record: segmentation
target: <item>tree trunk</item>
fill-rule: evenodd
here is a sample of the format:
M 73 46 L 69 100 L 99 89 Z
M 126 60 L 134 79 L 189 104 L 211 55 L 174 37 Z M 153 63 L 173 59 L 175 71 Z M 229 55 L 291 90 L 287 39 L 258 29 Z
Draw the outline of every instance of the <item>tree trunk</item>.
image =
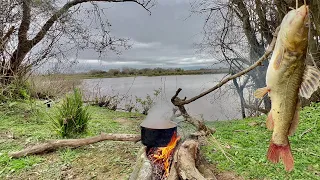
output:
M 254 83 L 255 90 L 259 88 L 266 87 L 266 74 L 269 63 L 269 61 L 263 61 L 261 66 L 259 66 L 254 70 L 252 74 L 250 74 Z M 264 48 L 263 46 L 255 47 L 252 45 L 251 44 L 250 54 L 250 58 L 254 60 L 260 57 L 264 54 Z M 271 108 L 271 102 L 269 97 L 267 95 L 263 100 L 265 108 L 265 109 L 269 111 Z
M 240 87 L 236 79 L 233 79 L 233 82 L 235 86 L 240 99 L 240 103 L 241 109 L 242 118 L 246 118 L 245 109 L 245 105 L 244 107 L 245 103 L 245 100 L 243 96 L 243 88 L 240 88 Z

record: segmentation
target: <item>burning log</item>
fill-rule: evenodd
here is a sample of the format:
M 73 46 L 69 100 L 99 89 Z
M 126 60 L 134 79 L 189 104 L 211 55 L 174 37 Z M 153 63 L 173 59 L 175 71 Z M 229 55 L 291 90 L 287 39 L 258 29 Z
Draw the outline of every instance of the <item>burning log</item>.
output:
M 171 162 L 172 162 L 174 151 L 178 141 L 180 140 L 180 138 L 175 132 L 172 137 L 170 141 L 166 147 L 151 147 L 147 153 L 147 155 L 149 159 L 152 163 L 153 167 L 153 175 L 154 179 L 164 179 L 169 176 L 170 166 Z
M 64 147 L 70 147 L 74 148 L 99 142 L 102 141 L 108 140 L 119 141 L 131 141 L 136 142 L 140 140 L 141 136 L 137 134 L 108 134 L 102 133 L 101 135 L 93 137 L 80 139 L 75 139 L 55 140 L 49 141 L 49 142 L 33 146 L 17 152 L 9 153 L 9 157 L 10 156 L 14 158 L 17 158 L 34 154 L 44 153 L 43 152 L 56 150 L 56 149 Z

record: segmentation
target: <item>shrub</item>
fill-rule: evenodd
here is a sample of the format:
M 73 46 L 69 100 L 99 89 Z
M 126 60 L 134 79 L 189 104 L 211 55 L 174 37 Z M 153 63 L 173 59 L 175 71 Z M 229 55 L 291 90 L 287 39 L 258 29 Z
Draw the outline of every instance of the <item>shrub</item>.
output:
M 140 103 L 140 104 L 142 108 L 142 114 L 147 115 L 148 115 L 148 112 L 152 107 L 155 103 L 155 99 L 159 96 L 161 92 L 161 88 L 157 89 L 159 90 L 154 90 L 153 99 L 148 93 L 145 99 L 139 98 L 136 96 L 136 104 L 139 103 Z M 137 112 L 137 109 L 136 110 Z
M 70 92 L 76 87 L 80 85 L 82 81 L 79 79 L 75 79 L 69 78 L 69 79 L 62 75 L 48 75 L 44 76 L 38 75 L 34 75 L 29 77 L 31 95 L 32 97 L 40 99 L 54 98 L 58 97 L 58 98 Z
M 61 106 L 57 107 L 57 111 L 53 119 L 53 127 L 57 134 L 62 137 L 69 137 L 71 136 L 80 134 L 86 131 L 88 122 L 91 117 L 90 112 L 89 114 L 87 107 L 83 106 L 82 94 L 79 89 L 74 89 L 74 93 L 66 96 L 63 100 Z
M 20 100 L 28 100 L 30 97 L 30 87 L 28 83 L 23 79 L 14 79 L 10 84 L 6 84 L 6 85 L 0 83 L 0 102 L 4 102 Z

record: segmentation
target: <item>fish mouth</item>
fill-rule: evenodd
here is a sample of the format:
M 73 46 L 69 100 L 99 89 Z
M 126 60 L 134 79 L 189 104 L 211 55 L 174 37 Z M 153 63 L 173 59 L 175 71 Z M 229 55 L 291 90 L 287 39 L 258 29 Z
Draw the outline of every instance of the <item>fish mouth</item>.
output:
M 301 6 L 301 7 L 297 9 L 297 14 L 298 14 L 303 17 L 305 18 L 308 17 L 309 9 L 310 8 L 306 5 L 305 5 Z

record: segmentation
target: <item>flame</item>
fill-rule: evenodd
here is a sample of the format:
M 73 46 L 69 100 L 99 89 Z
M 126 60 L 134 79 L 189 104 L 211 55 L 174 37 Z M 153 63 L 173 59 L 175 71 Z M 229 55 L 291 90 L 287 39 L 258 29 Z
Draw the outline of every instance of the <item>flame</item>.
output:
M 157 151 L 158 154 L 156 154 L 153 156 L 156 160 L 154 161 L 162 161 L 164 164 L 165 174 L 167 178 L 169 174 L 170 163 L 169 165 L 169 162 L 170 156 L 172 155 L 173 151 L 176 146 L 177 143 L 180 138 L 180 136 L 177 137 L 176 132 L 175 132 L 172 137 L 171 140 L 166 147 L 159 147 Z

